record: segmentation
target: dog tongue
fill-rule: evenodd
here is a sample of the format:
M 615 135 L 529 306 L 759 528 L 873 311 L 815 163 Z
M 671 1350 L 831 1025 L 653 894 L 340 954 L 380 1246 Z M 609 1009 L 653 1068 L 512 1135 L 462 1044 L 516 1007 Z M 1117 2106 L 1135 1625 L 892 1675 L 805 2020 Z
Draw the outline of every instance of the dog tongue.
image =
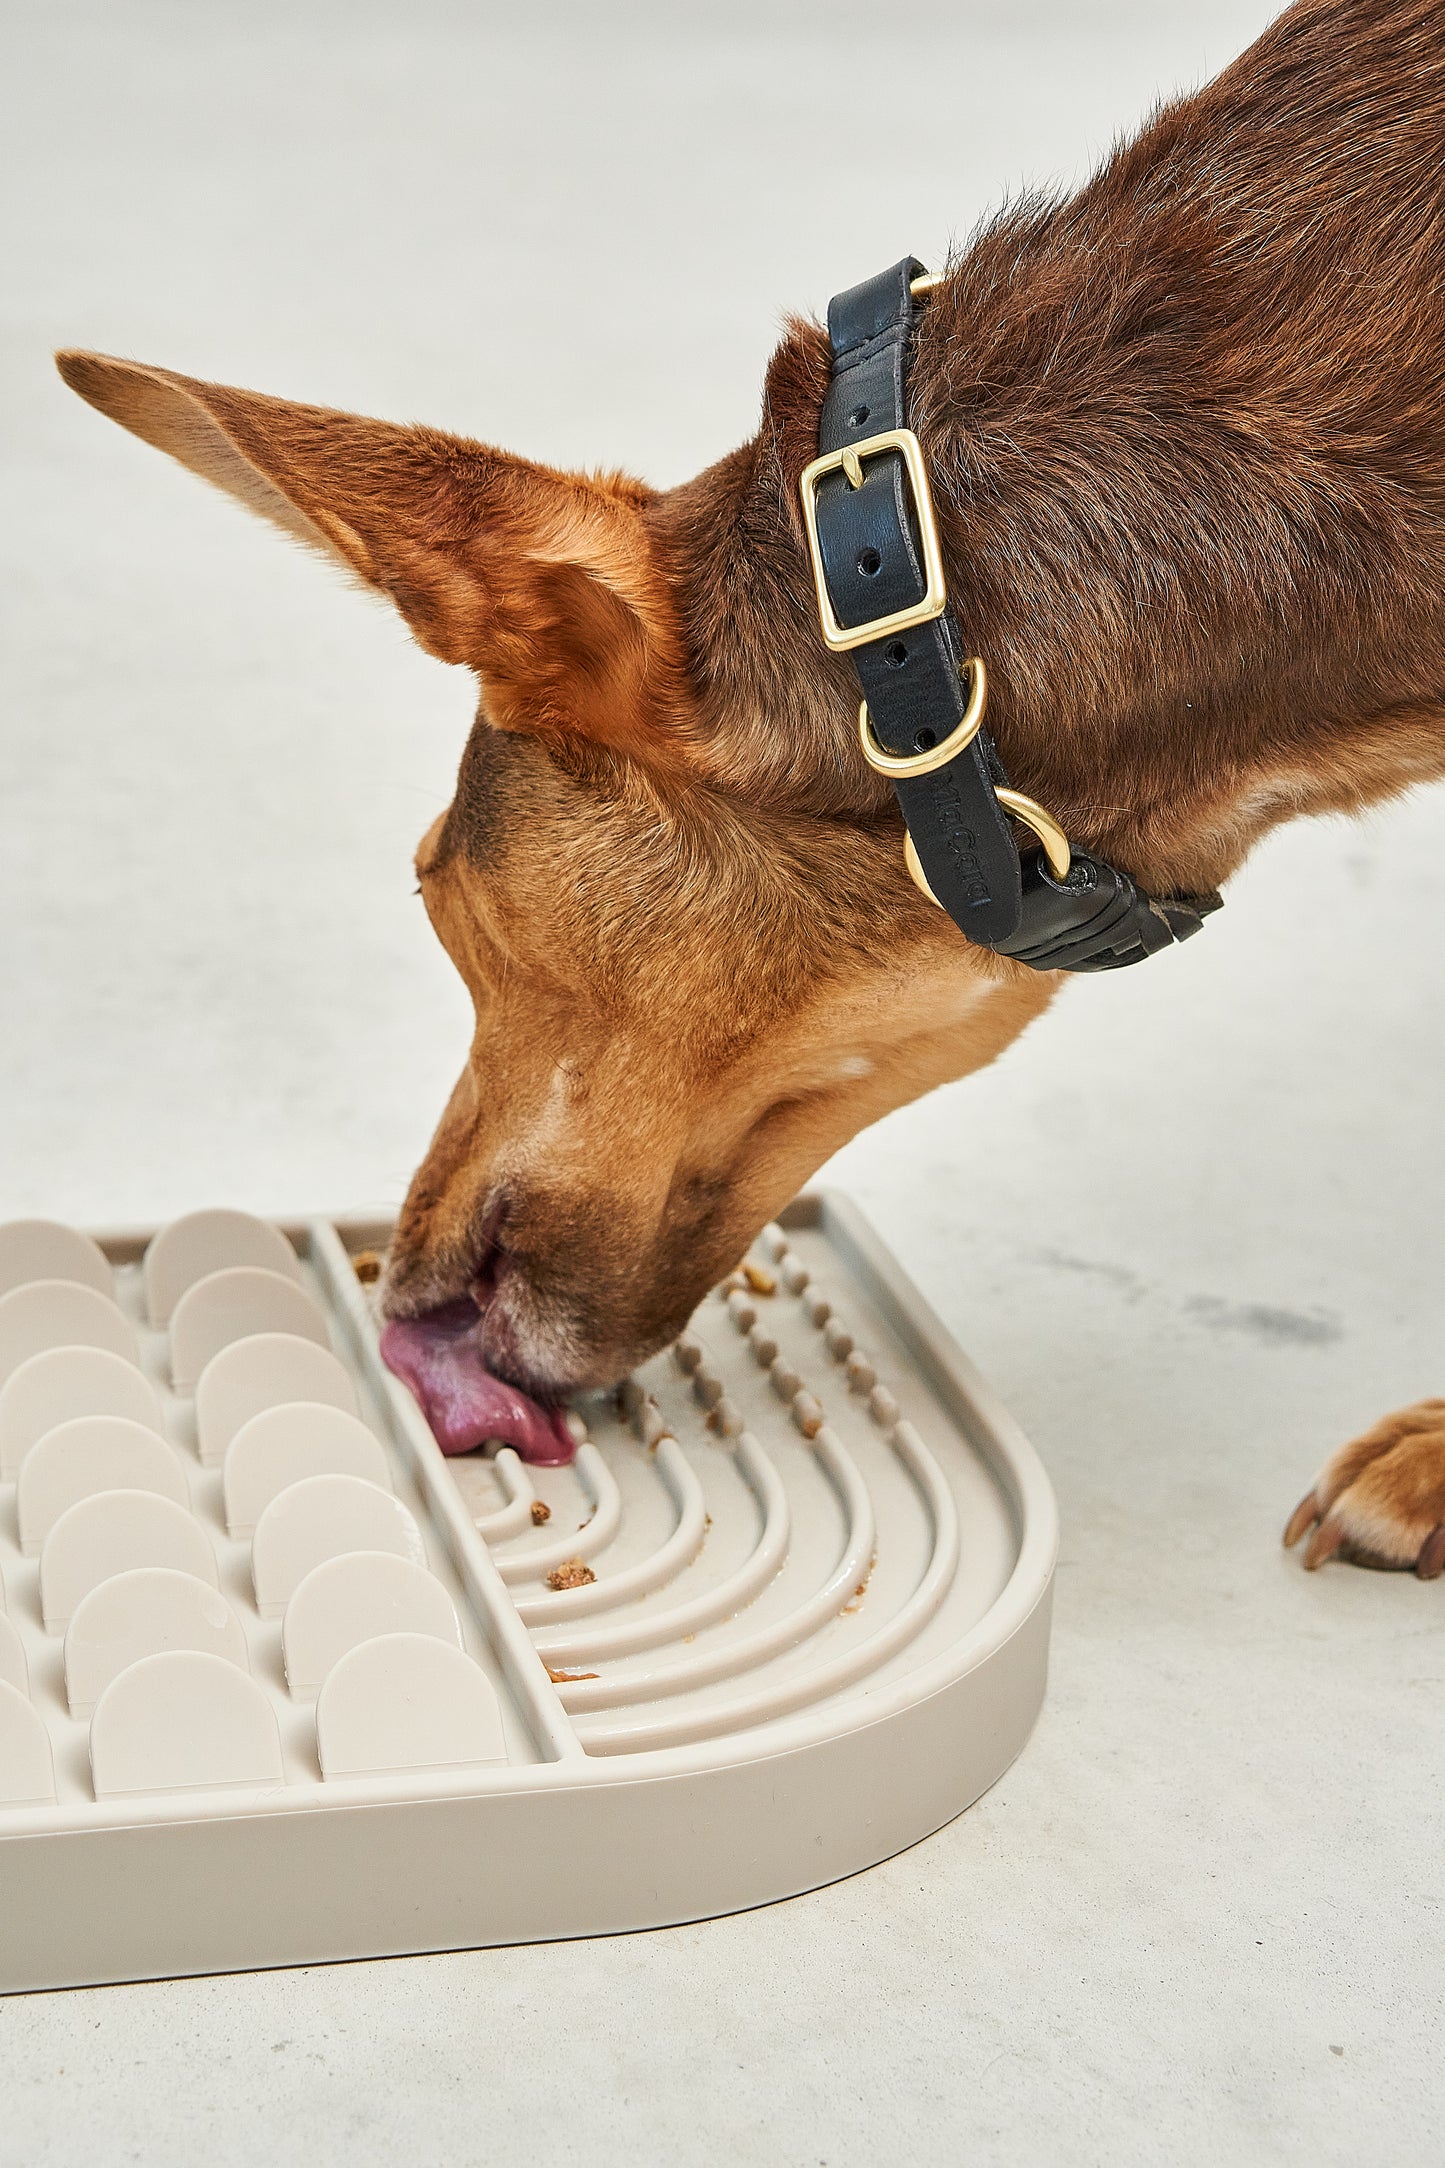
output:
M 380 1351 L 387 1365 L 412 1390 L 444 1454 L 463 1454 L 493 1439 L 513 1446 L 524 1461 L 550 1466 L 572 1461 L 575 1448 L 558 1409 L 545 1409 L 524 1392 L 487 1372 L 476 1340 L 481 1313 L 468 1297 L 414 1319 L 388 1321 L 381 1334 Z

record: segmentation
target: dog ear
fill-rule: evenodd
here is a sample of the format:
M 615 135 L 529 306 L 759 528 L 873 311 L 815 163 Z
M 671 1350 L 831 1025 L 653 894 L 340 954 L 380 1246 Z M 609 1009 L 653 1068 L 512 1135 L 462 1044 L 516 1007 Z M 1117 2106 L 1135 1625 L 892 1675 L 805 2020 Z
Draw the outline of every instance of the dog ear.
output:
M 655 760 L 678 731 L 683 674 L 675 609 L 651 547 L 644 511 L 652 493 L 624 477 L 563 474 L 441 431 L 405 427 L 195 380 L 170 371 L 85 352 L 63 352 L 56 359 L 65 382 L 90 404 L 391 597 L 422 646 L 445 661 L 469 665 L 482 676 L 490 719 L 503 728 L 584 735 Z

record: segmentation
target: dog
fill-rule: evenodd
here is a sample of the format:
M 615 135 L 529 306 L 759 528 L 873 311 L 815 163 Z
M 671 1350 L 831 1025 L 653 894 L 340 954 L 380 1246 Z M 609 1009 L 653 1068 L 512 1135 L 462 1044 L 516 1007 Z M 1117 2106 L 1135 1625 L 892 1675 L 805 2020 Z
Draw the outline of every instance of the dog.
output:
M 428 915 L 476 1005 L 472 1050 L 403 1206 L 383 1294 L 392 1320 L 424 1320 L 470 1298 L 486 1369 L 546 1400 L 613 1382 L 671 1338 L 761 1227 L 832 1152 L 882 1114 L 988 1062 L 1044 1012 L 1062 981 L 971 944 L 907 877 L 894 796 L 860 755 L 851 669 L 822 643 L 799 503 L 831 364 L 821 326 L 791 319 L 767 370 L 760 433 L 691 482 L 661 493 L 621 473 L 567 474 L 432 429 L 391 425 L 82 352 L 57 356 L 64 381 L 93 405 L 389 597 L 427 652 L 476 672 L 482 696 L 450 808 L 423 837 L 415 864 Z M 1272 826 L 1295 815 L 1354 811 L 1445 773 L 1445 25 L 1431 0 L 1300 0 L 1209 87 L 1162 109 L 1071 198 L 1015 202 L 982 227 L 919 309 L 909 414 L 932 479 L 951 606 L 994 689 L 989 723 L 1012 776 L 1082 844 L 1164 899 L 1214 891 Z M 1436 1576 L 1445 1568 L 1445 1399 L 1395 1413 L 1333 1456 L 1285 1531 L 1311 1568 L 1336 1555 Z

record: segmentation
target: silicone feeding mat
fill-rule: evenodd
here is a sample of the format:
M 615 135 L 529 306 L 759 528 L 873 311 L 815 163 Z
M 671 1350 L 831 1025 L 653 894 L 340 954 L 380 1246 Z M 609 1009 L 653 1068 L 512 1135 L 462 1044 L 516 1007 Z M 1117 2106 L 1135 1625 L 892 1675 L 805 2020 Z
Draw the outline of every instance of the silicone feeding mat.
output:
M 1000 1775 L 1024 1744 L 1044 1694 L 1056 1525 L 1052 1493 L 1031 1449 L 847 1200 L 824 1192 L 800 1197 L 672 1346 L 610 1394 L 580 1396 L 558 1434 L 570 1463 L 527 1463 L 512 1449 L 445 1457 L 411 1393 L 382 1363 L 367 1277 L 391 1224 L 364 1216 L 274 1226 L 231 1211 L 198 1212 L 153 1235 L 89 1238 L 41 1220 L 0 1229 L 0 1989 L 28 1989 L 604 1933 L 702 1918 L 791 1895 L 877 1863 L 956 1816 Z

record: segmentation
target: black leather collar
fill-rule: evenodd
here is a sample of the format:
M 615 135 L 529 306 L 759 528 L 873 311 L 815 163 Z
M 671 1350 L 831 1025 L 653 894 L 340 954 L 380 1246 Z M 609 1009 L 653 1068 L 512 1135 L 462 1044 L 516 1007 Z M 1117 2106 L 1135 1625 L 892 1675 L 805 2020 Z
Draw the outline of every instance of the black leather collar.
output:
M 928 478 L 917 440 L 907 428 L 907 376 L 917 299 L 934 283 L 915 259 L 909 258 L 830 301 L 827 320 L 834 366 L 819 426 L 819 455 L 801 479 L 824 641 L 852 655 L 863 697 L 859 731 L 866 757 L 892 780 L 910 840 L 910 874 L 972 941 L 1039 970 L 1094 971 L 1124 967 L 1194 934 L 1221 899 L 1216 895 L 1154 900 L 1108 861 L 1069 846 L 1045 810 L 1009 788 L 1005 771 L 983 721 L 987 684 L 982 662 L 967 661 L 946 596 Z M 1011 822 L 1020 819 L 1045 841 L 1021 858 Z M 926 772 L 898 775 L 899 762 Z M 957 750 L 937 757 L 952 737 Z

